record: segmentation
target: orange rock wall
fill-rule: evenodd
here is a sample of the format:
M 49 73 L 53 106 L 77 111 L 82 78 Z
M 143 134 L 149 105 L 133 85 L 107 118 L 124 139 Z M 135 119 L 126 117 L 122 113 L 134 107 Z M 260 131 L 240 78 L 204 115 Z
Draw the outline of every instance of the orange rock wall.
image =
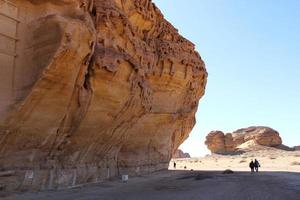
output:
M 19 9 L 20 27 L 15 35 L 21 39 L 16 45 L 19 60 L 15 66 L 21 69 L 25 69 L 30 76 L 25 76 L 20 72 L 15 72 L 15 79 L 23 90 L 11 89 L 20 93 L 1 105 L 2 113 L 0 143 L 0 165 L 2 170 L 15 170 L 19 188 L 30 188 L 45 189 L 70 186 L 89 182 L 93 182 L 123 174 L 137 175 L 165 168 L 177 148 L 188 136 L 195 123 L 195 115 L 199 100 L 204 94 L 207 75 L 204 64 L 192 43 L 180 36 L 175 28 L 165 20 L 159 10 L 148 0 L 102 0 L 86 1 L 72 0 L 50 1 L 29 0 L 25 1 L 15 0 L 14 5 Z M 29 79 L 32 84 L 26 87 L 25 79 Z M 25 46 L 33 48 L 27 53 Z

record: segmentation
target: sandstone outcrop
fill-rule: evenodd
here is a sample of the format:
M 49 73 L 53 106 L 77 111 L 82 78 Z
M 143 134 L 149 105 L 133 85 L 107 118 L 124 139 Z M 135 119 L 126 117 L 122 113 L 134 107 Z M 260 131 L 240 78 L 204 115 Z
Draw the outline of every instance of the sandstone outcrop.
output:
M 213 153 L 222 154 L 229 154 L 234 153 L 240 150 L 244 147 L 255 144 L 263 146 L 272 147 L 276 147 L 281 148 L 283 147 L 281 138 L 278 132 L 272 128 L 260 126 L 255 126 L 257 127 L 252 127 L 240 129 L 231 133 L 224 134 L 222 131 L 212 131 L 207 135 L 205 143 L 210 151 Z
M 225 134 L 221 131 L 212 131 L 207 135 L 205 143 L 212 152 L 215 153 L 224 154 L 222 153 L 230 152 L 234 151 L 235 147 L 231 133 Z
M 177 149 L 173 155 L 172 159 L 173 158 L 177 159 L 180 158 L 191 158 L 190 154 L 188 153 L 184 153 L 182 150 L 178 149 Z
M 257 127 L 252 127 L 240 129 L 232 133 L 234 143 L 235 141 L 239 141 L 242 136 L 243 138 L 243 142 L 246 142 L 252 140 L 256 141 L 259 145 L 274 147 L 278 146 L 282 144 L 282 140 L 279 134 L 276 130 L 273 129 L 268 127 L 259 126 Z
M 12 170 L 16 173 L 7 180 L 0 178 L 1 182 L 11 189 L 47 189 L 70 186 L 90 182 L 95 182 L 125 173 L 134 175 L 149 172 L 167 167 L 170 159 L 178 147 L 188 136 L 195 123 L 195 116 L 200 98 L 204 95 L 207 75 L 204 63 L 191 42 L 180 36 L 175 28 L 165 20 L 157 7 L 149 0 L 18 0 L 6 1 L 0 0 L 0 75 L 1 79 L 0 94 L 0 167 L 3 172 Z

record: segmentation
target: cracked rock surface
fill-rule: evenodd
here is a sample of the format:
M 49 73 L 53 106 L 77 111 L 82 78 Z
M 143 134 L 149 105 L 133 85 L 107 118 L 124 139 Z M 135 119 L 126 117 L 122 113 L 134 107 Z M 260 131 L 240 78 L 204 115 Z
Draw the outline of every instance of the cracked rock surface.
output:
M 137 175 L 167 168 L 169 161 L 178 147 L 188 136 L 195 123 L 195 116 L 200 98 L 204 95 L 207 78 L 207 74 L 204 63 L 191 42 L 180 36 L 175 28 L 165 20 L 157 7 L 149 0 L 12 0 L 11 8 L 16 9 L 20 22 L 16 23 L 18 41 L 15 48 L 17 56 L 13 62 L 14 76 L 8 83 L 14 82 L 12 86 L 0 89 L 2 98 L 0 102 L 0 166 L 2 171 L 13 170 L 12 175 L 0 179 L 7 189 L 48 189 L 79 185 L 84 183 L 95 182 L 124 174 Z M 9 75 L 0 72 L 1 78 Z

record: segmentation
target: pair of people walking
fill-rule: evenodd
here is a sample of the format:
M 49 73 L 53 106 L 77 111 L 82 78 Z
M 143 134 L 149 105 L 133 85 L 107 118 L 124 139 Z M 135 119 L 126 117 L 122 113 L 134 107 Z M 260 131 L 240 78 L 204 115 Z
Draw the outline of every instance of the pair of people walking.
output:
M 260 166 L 260 164 L 256 158 L 254 161 L 252 159 L 249 165 L 249 166 L 250 167 L 252 174 L 255 170 L 257 173 Z

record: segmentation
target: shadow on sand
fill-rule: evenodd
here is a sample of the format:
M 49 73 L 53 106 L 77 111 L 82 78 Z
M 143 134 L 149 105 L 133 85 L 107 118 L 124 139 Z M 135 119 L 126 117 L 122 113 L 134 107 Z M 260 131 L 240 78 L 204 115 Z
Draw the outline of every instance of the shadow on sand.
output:
M 250 174 L 250 172 L 236 172 L 229 174 L 223 174 L 223 171 L 194 171 L 172 170 L 170 171 L 162 171 L 141 177 L 131 178 L 126 184 L 119 181 L 111 181 L 88 185 L 80 188 L 55 191 L 35 192 L 19 193 L 3 198 L 3 200 L 8 199 L 20 200 L 39 199 L 48 200 L 53 199 L 60 200 L 77 199 L 82 200 L 87 199 L 91 200 L 95 199 L 108 200 L 150 200 L 154 199 L 159 200 L 164 200 L 168 199 L 177 200 L 181 199 L 226 200 L 254 199 L 265 200 L 280 200 L 284 199 L 295 200 L 299 200 L 300 192 L 300 173 L 290 172 L 263 172 Z M 102 186 L 109 184 L 109 187 Z

